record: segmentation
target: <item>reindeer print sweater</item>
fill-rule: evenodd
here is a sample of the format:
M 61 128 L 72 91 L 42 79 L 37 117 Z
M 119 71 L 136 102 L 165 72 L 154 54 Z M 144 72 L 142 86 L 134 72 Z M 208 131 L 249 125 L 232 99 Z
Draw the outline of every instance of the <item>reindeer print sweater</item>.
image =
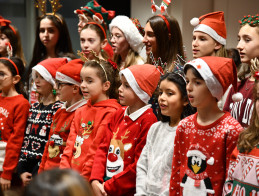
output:
M 49 137 L 49 139 L 45 147 L 38 173 L 55 167 L 59 167 L 60 162 L 63 151 L 66 146 L 66 143 L 70 130 L 71 123 L 74 117 L 75 111 L 82 106 L 86 104 L 87 101 L 83 99 L 75 103 L 69 107 L 67 109 L 66 104 L 66 103 L 59 109 L 53 117 L 53 123 L 52 121 Z
M 107 133 L 107 137 L 100 146 L 98 150 L 94 159 L 94 163 L 90 180 L 98 180 L 102 182 L 106 180 L 104 188 L 108 195 L 112 195 L 121 196 L 119 195 L 128 196 L 133 195 L 136 191 L 136 166 L 142 150 L 146 143 L 146 139 L 148 131 L 151 125 L 157 121 L 157 119 L 152 110 L 150 104 L 141 108 L 135 112 L 129 115 L 127 109 L 124 107 L 116 112 L 108 125 Z

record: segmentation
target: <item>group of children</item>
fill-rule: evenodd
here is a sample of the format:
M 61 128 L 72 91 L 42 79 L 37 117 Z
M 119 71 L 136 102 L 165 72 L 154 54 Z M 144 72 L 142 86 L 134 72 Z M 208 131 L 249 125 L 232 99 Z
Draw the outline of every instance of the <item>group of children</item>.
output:
M 259 195 L 259 157 L 258 153 L 259 143 L 259 107 L 257 99 L 259 95 L 259 16 L 245 16 L 240 22 L 241 26 L 238 35 L 238 46 L 241 62 L 245 64 L 238 73 L 237 68 L 232 58 L 227 58 L 226 41 L 226 29 L 223 12 L 213 12 L 191 20 L 194 27 L 192 46 L 194 59 L 186 62 L 180 27 L 176 19 L 167 15 L 157 14 L 148 19 L 144 30 L 136 19 L 130 19 L 126 16 L 115 16 L 114 11 L 107 11 L 95 1 L 90 1 L 86 6 L 74 11 L 79 17 L 78 29 L 82 51 L 77 54 L 82 58 L 77 60 L 73 53 L 65 21 L 58 13 L 43 13 L 38 22 L 33 58 L 25 73 L 24 61 L 18 51 L 18 41 L 13 42 L 4 29 L 8 28 L 18 38 L 17 30 L 13 28 L 9 21 L 1 18 L 0 38 L 0 127 L 0 151 L 1 175 L 0 182 L 2 190 L 8 190 L 12 186 L 20 186 L 18 179 L 26 186 L 25 194 L 31 195 L 37 185 L 41 191 L 40 182 L 45 180 L 53 168 L 61 168 L 64 176 L 70 174 L 67 169 L 75 170 L 86 182 L 90 182 L 93 193 L 98 196 L 117 195 Z M 225 103 L 223 110 L 219 107 L 218 101 Z M 144 47 L 146 55 L 140 56 Z M 109 27 L 110 39 L 106 36 Z M 78 174 L 71 174 L 74 178 Z

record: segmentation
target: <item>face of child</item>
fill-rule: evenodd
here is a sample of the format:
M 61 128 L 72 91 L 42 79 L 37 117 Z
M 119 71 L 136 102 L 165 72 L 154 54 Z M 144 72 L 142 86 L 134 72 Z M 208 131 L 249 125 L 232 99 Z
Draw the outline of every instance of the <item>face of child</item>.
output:
M 149 55 L 152 50 L 153 55 L 156 57 L 156 47 L 157 49 L 156 39 L 153 29 L 152 29 L 149 21 L 145 26 L 144 30 L 145 32 L 144 38 L 143 41 L 144 45 L 145 43 L 146 49 L 146 54 Z
M 97 55 L 98 56 L 102 48 L 102 44 L 101 39 L 95 31 L 89 28 L 85 29 L 83 29 L 80 34 L 80 43 L 82 51 L 84 52 L 87 58 L 92 59 L 93 57 L 90 51 L 93 50 Z
M 52 93 L 53 86 L 48 82 L 37 72 L 36 72 L 34 80 L 36 87 L 38 93 L 44 96 L 47 96 Z
M 58 96 L 60 101 L 67 102 L 67 105 L 71 105 L 70 103 L 73 97 L 74 96 L 70 96 L 74 93 L 73 92 L 74 85 L 72 84 L 60 81 L 56 81 L 56 90 L 57 96 Z
M 221 45 L 215 41 L 212 37 L 205 33 L 199 31 L 195 31 L 193 34 L 192 46 L 193 58 L 197 58 L 205 56 L 215 56 L 216 52 L 216 50 L 220 49 Z
M 256 58 L 254 57 L 259 57 L 259 27 L 252 27 L 247 24 L 242 27 L 241 28 L 238 34 L 238 43 L 237 48 L 239 51 L 241 62 L 244 63 L 250 64 L 250 60 Z
M 91 67 L 83 67 L 81 70 L 80 75 L 81 79 L 81 83 L 80 87 L 84 97 L 85 100 L 91 99 L 91 103 L 93 104 L 98 102 L 104 99 L 102 98 L 106 96 L 104 89 L 104 84 L 99 76 L 97 75 L 98 69 Z
M 9 90 L 13 85 L 13 77 L 11 71 L 2 63 L 0 63 L 0 91 L 1 89 L 2 93 L 5 93 L 9 91 Z
M 180 117 L 183 110 L 184 105 L 188 103 L 188 102 L 183 100 L 182 97 L 181 93 L 176 84 L 166 79 L 162 81 L 159 86 L 159 94 L 158 101 L 161 111 L 162 114 L 166 116 L 168 116 L 174 119 Z
M 112 48 L 114 52 L 114 54 L 121 55 L 127 55 L 128 52 L 130 48 L 130 46 L 123 33 L 119 28 L 115 27 L 113 27 L 111 31 L 111 36 L 110 40 L 112 45 Z
M 141 100 L 139 98 L 132 89 L 128 83 L 125 77 L 122 74 L 121 79 L 121 86 L 119 88 L 119 101 L 121 105 L 129 106 L 133 106 L 136 102 L 137 100 Z
M 193 107 L 202 108 L 206 107 L 211 106 L 212 101 L 215 101 L 215 99 L 210 92 L 204 80 L 197 78 L 193 73 L 192 69 L 188 69 L 186 75 L 186 81 L 187 85 L 186 88 L 188 96 L 190 102 Z
M 7 56 L 7 47 L 6 45 L 9 41 L 10 43 L 10 41 L 5 34 L 0 33 L 0 55 L 3 56 Z
M 47 49 L 50 49 L 55 48 L 59 38 L 59 32 L 57 28 L 51 20 L 47 18 L 45 18 L 41 20 L 40 25 L 39 36 L 42 43 Z

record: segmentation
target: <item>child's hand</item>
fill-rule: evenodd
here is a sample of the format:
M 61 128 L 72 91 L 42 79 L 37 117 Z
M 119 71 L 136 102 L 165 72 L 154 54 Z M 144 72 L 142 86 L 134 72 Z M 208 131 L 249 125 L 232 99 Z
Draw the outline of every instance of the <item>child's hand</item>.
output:
M 11 185 L 11 181 L 3 178 L 0 178 L 0 182 L 2 190 L 4 191 L 10 189 Z
M 104 183 L 102 184 L 97 180 L 93 180 L 91 184 L 95 195 L 98 196 L 107 196 L 107 194 L 104 189 Z
M 25 186 L 28 185 L 32 178 L 32 174 L 27 172 L 25 172 L 21 174 L 21 178 L 23 182 L 23 183 Z

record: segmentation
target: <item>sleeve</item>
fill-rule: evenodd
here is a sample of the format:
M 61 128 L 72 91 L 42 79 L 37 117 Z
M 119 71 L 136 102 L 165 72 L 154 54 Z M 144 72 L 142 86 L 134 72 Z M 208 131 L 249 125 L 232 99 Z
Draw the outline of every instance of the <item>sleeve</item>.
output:
M 180 168 L 181 164 L 180 153 L 181 155 L 180 146 L 180 133 L 177 127 L 176 134 L 176 135 L 174 143 L 174 150 L 172 164 L 172 170 L 170 182 L 169 191 L 169 195 L 171 196 L 180 195 Z
M 25 130 L 30 106 L 29 102 L 26 99 L 26 103 L 20 103 L 17 108 L 16 107 L 14 112 L 13 127 L 13 131 L 10 136 L 7 142 L 5 159 L 3 165 L 3 171 L 1 175 L 2 178 L 9 180 L 11 180 L 12 176 L 12 174 L 17 165 L 19 158 L 19 156 L 21 149 L 23 141 L 24 135 Z
M 91 173 L 94 160 L 96 152 L 98 148 L 103 140 L 106 133 L 107 124 L 110 120 L 113 114 L 113 112 L 108 112 L 110 113 L 105 114 L 102 121 L 103 123 L 99 127 L 97 131 L 96 137 L 94 139 L 92 143 L 89 148 L 88 152 L 86 156 L 86 161 L 83 165 L 82 174 L 85 178 L 89 180 Z M 106 154 L 108 152 L 107 150 Z
M 69 135 L 67 139 L 66 146 L 61 157 L 60 166 L 61 169 L 70 168 L 71 168 L 71 161 L 73 154 L 73 150 L 77 134 L 77 130 L 78 130 L 76 126 L 78 123 L 77 123 L 76 112 L 75 117 L 72 122 Z
M 141 124 L 141 131 L 139 135 L 136 143 L 135 152 L 135 158 L 133 163 L 129 165 L 128 166 L 125 170 L 118 174 L 114 176 L 109 180 L 105 182 L 104 188 L 108 195 L 125 195 L 129 192 L 134 191 L 135 193 L 136 183 L 136 168 L 137 162 L 142 151 L 142 150 L 146 143 L 146 139 L 148 131 L 149 130 L 151 125 L 157 121 L 156 117 L 155 116 L 152 118 L 150 118 Z M 117 188 L 120 187 L 119 189 Z
M 228 95 L 225 101 L 224 108 L 223 106 L 223 111 L 231 112 L 230 111 L 230 105 L 232 101 L 232 96 L 234 92 L 233 87 L 234 86 L 232 86 L 229 91 Z

